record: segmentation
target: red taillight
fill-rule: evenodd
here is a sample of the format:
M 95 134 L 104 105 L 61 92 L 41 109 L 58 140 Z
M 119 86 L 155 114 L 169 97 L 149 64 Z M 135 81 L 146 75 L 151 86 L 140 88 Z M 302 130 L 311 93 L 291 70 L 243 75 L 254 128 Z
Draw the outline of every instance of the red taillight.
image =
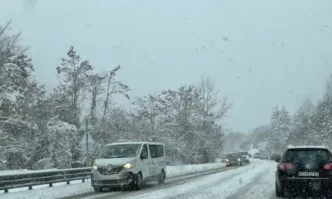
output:
M 330 164 L 326 164 L 323 166 L 323 170 L 332 170 L 332 163 L 328 163 Z
M 279 163 L 277 167 L 279 170 L 287 170 L 294 169 L 295 168 L 293 164 L 289 163 Z

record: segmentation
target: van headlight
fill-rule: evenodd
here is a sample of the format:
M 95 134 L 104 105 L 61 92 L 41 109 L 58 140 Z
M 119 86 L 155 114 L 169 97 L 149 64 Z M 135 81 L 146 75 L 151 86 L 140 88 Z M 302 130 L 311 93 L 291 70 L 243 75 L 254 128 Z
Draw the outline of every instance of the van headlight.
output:
M 129 169 L 133 168 L 134 166 L 134 164 L 130 163 L 128 163 L 124 165 L 124 168 Z
M 92 168 L 93 170 L 97 170 L 98 169 L 97 165 L 93 165 Z

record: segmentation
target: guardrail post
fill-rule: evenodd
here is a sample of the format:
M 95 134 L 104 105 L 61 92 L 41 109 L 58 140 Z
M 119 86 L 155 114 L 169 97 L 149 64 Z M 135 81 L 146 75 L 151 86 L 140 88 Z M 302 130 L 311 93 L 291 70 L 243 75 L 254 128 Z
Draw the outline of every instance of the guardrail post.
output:
M 51 183 L 49 183 L 49 187 L 53 187 L 53 184 Z
M 30 190 L 32 190 L 32 186 L 30 184 L 29 189 Z
M 6 189 L 5 188 L 4 193 L 8 193 L 8 189 Z
M 85 179 L 82 179 L 82 182 L 85 182 Z
M 67 181 L 67 185 L 71 184 L 70 183 L 70 181 Z

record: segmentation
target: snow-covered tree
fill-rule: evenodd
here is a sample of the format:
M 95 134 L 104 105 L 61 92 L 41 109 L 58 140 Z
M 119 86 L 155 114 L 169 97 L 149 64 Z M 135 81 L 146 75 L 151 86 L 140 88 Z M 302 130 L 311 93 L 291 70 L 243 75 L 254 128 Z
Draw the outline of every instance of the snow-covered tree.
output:
M 197 114 L 198 118 L 201 122 L 197 122 L 200 126 L 200 130 L 205 137 L 206 137 L 204 145 L 208 151 L 209 157 L 210 162 L 214 161 L 215 155 L 219 153 L 216 151 L 221 151 L 223 147 L 222 139 L 224 130 L 220 123 L 222 119 L 231 107 L 231 105 L 226 97 L 222 97 L 219 95 L 219 91 L 215 88 L 213 80 L 209 78 L 203 77 L 200 84 L 197 86 L 197 90 L 200 96 L 201 96 L 197 102 L 196 105 Z
M 313 128 L 312 138 L 314 141 L 314 139 L 320 143 L 318 144 L 323 144 L 327 146 L 332 147 L 331 140 L 332 142 L 332 75 L 331 75 L 328 80 L 326 86 L 324 95 L 322 100 L 318 102 L 317 108 L 314 113 L 312 119 L 314 125 Z M 320 142 L 318 141 L 321 140 Z
M 312 136 L 315 134 L 313 126 L 312 118 L 315 110 L 315 106 L 313 104 L 310 99 L 305 99 L 302 104 L 294 115 L 291 132 L 289 137 L 288 138 L 288 144 L 297 145 L 303 145 L 314 144 L 315 140 Z
M 73 149 L 71 145 L 75 144 L 76 140 L 74 139 L 76 139 L 75 135 L 77 134 L 77 129 L 75 126 L 62 121 L 56 118 L 52 118 L 47 124 L 47 130 L 49 142 L 50 143 L 49 148 L 49 152 L 50 156 L 49 158 L 51 165 L 55 168 L 71 168 L 73 162 L 71 149 Z
M 280 109 L 276 106 L 274 110 L 271 117 L 271 126 L 270 124 L 271 130 L 270 128 L 269 142 L 271 149 L 271 151 L 275 151 L 279 152 L 284 150 L 287 146 L 287 143 L 290 132 L 291 125 L 291 121 L 289 113 L 284 106 Z

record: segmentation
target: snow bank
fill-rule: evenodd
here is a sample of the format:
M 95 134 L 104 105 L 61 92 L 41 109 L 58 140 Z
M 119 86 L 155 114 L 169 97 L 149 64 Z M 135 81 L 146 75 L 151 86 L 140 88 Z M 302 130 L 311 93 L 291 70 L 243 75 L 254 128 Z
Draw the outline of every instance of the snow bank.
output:
M 210 163 L 208 164 L 199 164 L 187 165 L 171 166 L 167 166 L 166 170 L 168 178 L 169 177 L 171 177 L 179 175 L 190 174 L 197 172 L 204 171 L 206 170 L 220 168 L 225 166 L 225 163 Z M 52 169 L 36 170 L 32 170 L 23 169 L 19 170 L 10 170 L 0 171 L 0 176 L 5 175 L 11 175 L 29 173 L 50 172 L 54 171 L 58 171 L 58 169 Z M 75 169 L 75 168 L 73 169 L 74 171 Z M 70 170 L 72 170 L 71 169 L 67 169 Z
M 8 170 L 0 171 L 0 176 L 5 175 L 14 175 L 19 174 L 32 173 L 47 172 L 58 171 L 58 169 L 53 169 L 37 170 L 32 170 L 23 169 L 19 170 Z
M 172 166 L 168 166 L 166 169 L 166 173 L 167 177 L 172 177 L 180 175 L 191 174 L 207 170 L 221 168 L 221 167 L 225 167 L 225 163 L 211 163 L 207 164 L 200 164 L 188 165 Z

